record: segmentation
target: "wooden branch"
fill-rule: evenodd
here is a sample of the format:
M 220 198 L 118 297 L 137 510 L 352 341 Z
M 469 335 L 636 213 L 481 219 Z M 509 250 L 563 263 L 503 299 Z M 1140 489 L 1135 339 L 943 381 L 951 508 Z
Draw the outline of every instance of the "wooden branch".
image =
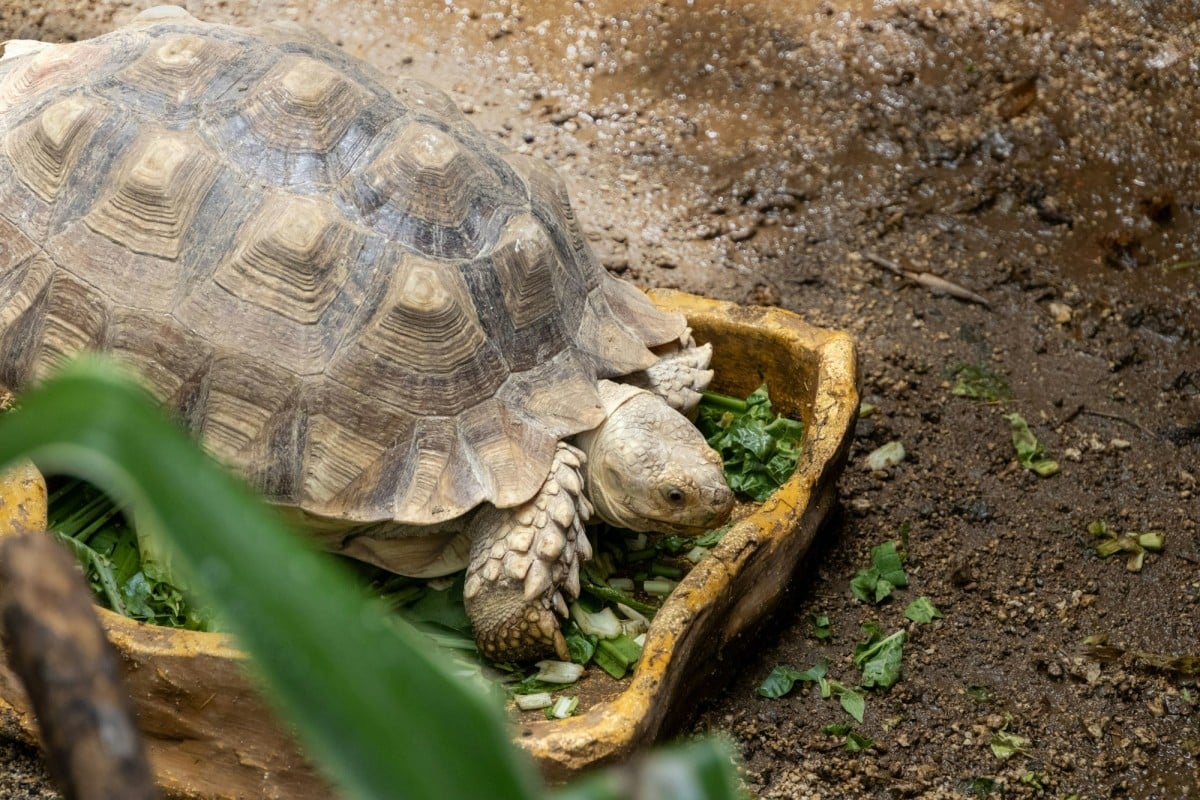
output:
M 990 302 L 982 296 L 960 285 L 928 272 L 917 272 L 902 268 L 895 262 L 872 253 L 861 253 L 862 259 L 872 264 L 909 280 L 937 294 L 947 295 L 963 301 L 975 303 L 990 309 Z
M 121 681 L 116 654 L 105 637 L 92 606 L 92 598 L 73 558 L 46 533 L 32 532 L 0 538 L 0 622 L 9 666 L 19 675 L 34 707 L 51 776 L 67 800 L 150 800 L 159 798 L 134 719 L 131 703 Z

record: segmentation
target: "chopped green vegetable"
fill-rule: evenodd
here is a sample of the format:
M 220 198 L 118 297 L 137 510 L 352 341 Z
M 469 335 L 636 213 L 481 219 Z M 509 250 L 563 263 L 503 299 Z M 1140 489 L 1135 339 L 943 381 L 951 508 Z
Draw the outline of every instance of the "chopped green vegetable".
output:
M 830 620 L 826 615 L 813 615 L 813 634 L 815 638 L 824 640 L 830 638 L 831 634 Z
M 863 670 L 862 685 L 867 688 L 874 687 L 888 688 L 899 680 L 902 657 L 902 647 L 906 637 L 905 630 L 900 630 L 884 638 L 882 628 L 871 621 L 861 626 L 868 639 L 856 645 L 853 664 Z
M 797 682 L 816 682 L 822 680 L 827 672 L 827 663 L 824 659 L 806 671 L 798 671 L 788 665 L 779 665 L 775 667 L 759 687 L 758 694 L 770 698 L 777 698 L 782 697 L 790 693 Z
M 1006 760 L 1017 754 L 1025 752 L 1029 742 L 1026 738 L 1007 732 L 1004 728 L 994 732 L 990 744 L 991 750 L 997 759 Z
M 908 585 L 907 577 L 903 567 L 903 556 L 898 552 L 895 540 L 890 540 L 871 549 L 872 566 L 858 571 L 851 582 L 852 594 L 861 601 L 878 603 L 889 596 L 895 587 L 904 587 Z
M 1119 534 L 1102 521 L 1094 521 L 1088 525 L 1088 531 L 1097 538 L 1096 551 L 1103 558 L 1119 553 L 1127 554 L 1126 568 L 1130 571 L 1139 572 L 1144 564 L 1145 555 L 1148 551 L 1159 552 L 1165 544 L 1165 534 L 1157 531 L 1135 533 Z
M 621 634 L 620 622 L 611 608 L 607 606 L 595 612 L 589 612 L 579 602 L 571 603 L 570 610 L 571 618 L 578 626 L 582 633 L 604 639 L 613 639 Z
M 535 663 L 538 671 L 534 677 L 535 680 L 551 684 L 570 684 L 578 681 L 585 669 L 581 664 L 548 659 Z
M 856 689 L 831 681 L 831 690 L 837 694 L 840 704 L 844 711 L 858 722 L 862 723 L 865 712 L 865 695 Z
M 774 414 L 765 383 L 743 401 L 736 398 L 706 391 L 695 422 L 713 448 L 722 455 L 728 483 L 734 491 L 746 495 L 759 502 L 763 501 L 789 478 L 794 471 L 798 460 L 804 431 L 802 423 Z
M 1020 414 L 1014 413 L 1004 416 L 1009 421 L 1012 433 L 1012 439 L 1018 460 L 1022 466 L 1034 472 L 1041 477 L 1048 477 L 1055 474 L 1060 470 L 1057 462 L 1047 457 L 1044 450 L 1032 433 L 1025 419 Z
M 578 706 L 578 697 L 560 696 L 551 706 L 546 708 L 545 715 L 546 719 L 550 720 L 557 719 L 563 719 L 572 716 L 576 713 Z
M 718 544 L 732 526 L 732 522 L 719 528 L 707 532 L 698 537 L 691 540 L 695 546 L 711 548 Z
M 594 662 L 615 679 L 621 679 L 641 656 L 641 646 L 628 636 L 622 634 L 616 638 L 602 640 L 598 643 L 594 658 Z
M 825 699 L 837 694 L 841 707 L 852 717 L 861 724 L 865 711 L 865 696 L 858 690 L 827 677 L 828 662 L 823 659 L 804 672 L 798 671 L 788 665 L 777 665 L 758 688 L 758 695 L 770 698 L 778 698 L 789 694 L 797 683 L 815 682 L 819 686 L 821 697 Z
M 516 695 L 515 702 L 518 708 L 523 711 L 538 710 L 551 706 L 553 702 L 550 692 L 539 692 L 522 695 Z
M 597 637 L 589 636 L 581 632 L 577 626 L 571 626 L 572 628 L 569 632 L 565 632 L 564 636 L 572 661 L 578 664 L 585 665 L 592 659 L 596 647 Z
M 1037 772 L 1030 771 L 1022 774 L 1019 780 L 1021 784 L 1032 786 L 1040 793 L 1045 791 L 1045 787 L 1042 782 L 1042 775 Z
M 907 457 L 906 449 L 900 441 L 891 441 L 877 448 L 867 455 L 865 459 L 865 466 L 872 471 L 882 471 L 903 461 Z
M 857 752 L 871 748 L 875 745 L 874 740 L 851 730 L 845 737 L 844 749 L 850 752 Z
M 963 779 L 957 786 L 957 790 L 966 796 L 971 797 L 984 797 L 989 796 L 998 790 L 998 785 L 994 779 L 985 776 Z
M 996 402 L 1011 399 L 1012 395 L 1010 388 L 1004 377 L 986 365 L 958 364 L 951 372 L 956 381 L 950 392 L 955 396 L 990 402 Z
M 984 686 L 971 686 L 966 689 L 967 696 L 974 702 L 978 704 L 986 704 L 991 702 L 994 698 L 994 694 L 990 687 Z
M 856 752 L 870 748 L 875 744 L 873 740 L 854 731 L 854 726 L 848 723 L 834 723 L 823 727 L 822 731 L 828 735 L 844 737 L 844 746 L 847 751 Z
M 675 582 L 667 579 L 657 579 L 653 580 L 645 580 L 643 583 L 643 589 L 647 594 L 655 596 L 664 597 L 670 594 L 673 590 L 676 584 Z
M 906 608 L 904 614 L 906 618 L 918 623 L 929 623 L 935 618 L 940 618 L 944 615 L 935 607 L 927 596 L 921 596 L 912 601 Z
M 163 626 L 193 630 L 213 630 L 214 624 L 210 613 L 187 602 L 180 590 L 170 584 L 149 565 L 142 563 L 137 535 L 110 498 L 86 483 L 74 480 L 62 482 L 48 497 L 48 528 L 71 550 L 82 565 L 98 603 L 126 617 Z
M 622 603 L 636 610 L 650 618 L 656 613 L 657 608 L 636 598 L 631 594 L 612 585 L 612 581 L 618 579 L 610 579 L 608 584 L 597 582 L 585 572 L 581 577 L 581 583 L 584 594 L 603 602 Z M 631 591 L 633 586 L 631 581 Z
M 1146 532 L 1136 534 L 1136 540 L 1139 545 L 1146 550 L 1157 552 L 1162 550 L 1165 540 L 1165 534 L 1161 532 Z

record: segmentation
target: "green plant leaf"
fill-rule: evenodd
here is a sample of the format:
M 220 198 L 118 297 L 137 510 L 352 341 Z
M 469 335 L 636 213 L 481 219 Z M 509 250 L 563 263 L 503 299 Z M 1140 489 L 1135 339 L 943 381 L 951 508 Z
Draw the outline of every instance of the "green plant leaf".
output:
M 850 752 L 857 752 L 868 749 L 874 746 L 875 742 L 870 738 L 852 731 L 846 735 L 844 749 Z
M 858 722 L 862 723 L 865 713 L 865 694 L 849 687 L 841 686 L 840 684 L 836 690 L 839 702 L 844 711 Z
M 903 556 L 898 550 L 895 540 L 889 540 L 871 549 L 872 566 L 859 570 L 851 581 L 851 591 L 856 598 L 863 602 L 878 603 L 890 596 L 894 588 L 908 586 L 907 576 L 903 568 Z
M 536 785 L 531 768 L 511 748 L 499 709 L 474 689 L 453 677 L 425 639 L 405 624 L 390 619 L 331 561 L 282 526 L 277 516 L 193 445 L 184 433 L 164 419 L 153 400 L 110 363 L 83 358 L 22 399 L 22 409 L 0 417 L 0 465 L 27 453 L 46 471 L 75 473 L 127 504 L 165 534 L 193 588 L 209 602 L 250 655 L 275 704 L 295 724 L 298 737 L 348 799 L 384 800 L 403 787 L 407 797 L 436 799 L 458 797 L 530 798 Z M 468 752 L 453 768 L 436 768 L 438 763 Z
M 1010 424 L 1013 444 L 1019 461 L 1022 466 L 1033 471 L 1041 477 L 1048 477 L 1057 473 L 1059 469 L 1057 462 L 1047 457 L 1044 450 L 1032 433 L 1025 419 L 1020 414 L 1015 413 L 1004 416 Z
M 995 731 L 990 742 L 990 748 L 997 759 L 1006 760 L 1019 753 L 1023 753 L 1028 745 L 1028 740 L 1023 737 L 1008 732 L 1004 730 Z
M 779 665 L 775 667 L 759 687 L 758 694 L 765 697 L 778 698 L 790 694 L 796 682 L 817 682 L 824 678 L 827 672 L 827 664 L 826 660 L 820 660 L 817 664 L 805 671 L 799 671 L 787 665 Z
M 955 396 L 991 402 L 1011 399 L 1012 393 L 1004 377 L 988 366 L 984 365 L 959 364 L 950 371 L 956 380 L 950 392 Z
M 791 476 L 798 460 L 804 430 L 802 423 L 774 414 L 765 384 L 744 400 L 712 392 L 705 392 L 696 419 L 696 424 L 713 448 L 721 454 L 728 483 L 733 490 L 761 502 Z
M 906 637 L 905 630 L 900 630 L 888 636 L 884 637 L 880 628 L 874 623 L 863 624 L 863 630 L 867 635 L 867 639 L 857 645 L 853 659 L 853 664 L 863 670 L 862 685 L 867 688 L 874 687 L 888 688 L 899 680 L 902 657 L 902 647 Z
M 906 608 L 904 614 L 906 618 L 918 623 L 929 623 L 935 618 L 940 618 L 944 615 L 935 607 L 927 596 L 921 596 L 912 601 Z

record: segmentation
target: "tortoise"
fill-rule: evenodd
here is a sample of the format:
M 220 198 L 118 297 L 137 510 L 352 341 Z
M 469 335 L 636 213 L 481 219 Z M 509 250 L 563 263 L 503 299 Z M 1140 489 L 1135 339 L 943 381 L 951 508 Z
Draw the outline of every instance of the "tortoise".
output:
M 212 454 L 242 474 L 271 502 L 298 512 L 325 547 L 402 574 L 439 577 L 466 568 L 464 595 L 480 649 L 495 659 L 519 661 L 567 651 L 558 621 L 579 591 L 579 565 L 592 553 L 583 525 L 598 518 L 637 531 L 693 533 L 723 522 L 733 503 L 718 457 L 687 419 L 711 377 L 711 347 L 695 345 L 683 316 L 658 310 L 642 292 L 606 272 L 585 242 L 561 179 L 543 161 L 509 152 L 475 129 L 445 94 L 415 79 L 386 80 L 367 65 L 292 23 L 267 24 L 250 29 L 201 22 L 177 7 L 159 7 L 106 35 L 74 44 L 8 41 L 0 66 L 0 383 L 19 389 L 41 380 L 63 359 L 81 350 L 106 351 L 130 365 Z

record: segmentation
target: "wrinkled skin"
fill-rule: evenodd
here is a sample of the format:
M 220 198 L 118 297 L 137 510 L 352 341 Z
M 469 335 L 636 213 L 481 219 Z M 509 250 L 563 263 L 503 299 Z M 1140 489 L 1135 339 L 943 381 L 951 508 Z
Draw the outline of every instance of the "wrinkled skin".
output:
M 632 391 L 626 386 L 604 382 L 600 388 L 610 415 L 604 424 L 595 430 L 576 438 L 587 457 L 584 473 L 588 496 L 600 518 L 616 526 L 643 532 L 698 534 L 721 523 L 731 510 L 733 496 L 725 480 L 721 459 L 690 421 L 652 393 Z

